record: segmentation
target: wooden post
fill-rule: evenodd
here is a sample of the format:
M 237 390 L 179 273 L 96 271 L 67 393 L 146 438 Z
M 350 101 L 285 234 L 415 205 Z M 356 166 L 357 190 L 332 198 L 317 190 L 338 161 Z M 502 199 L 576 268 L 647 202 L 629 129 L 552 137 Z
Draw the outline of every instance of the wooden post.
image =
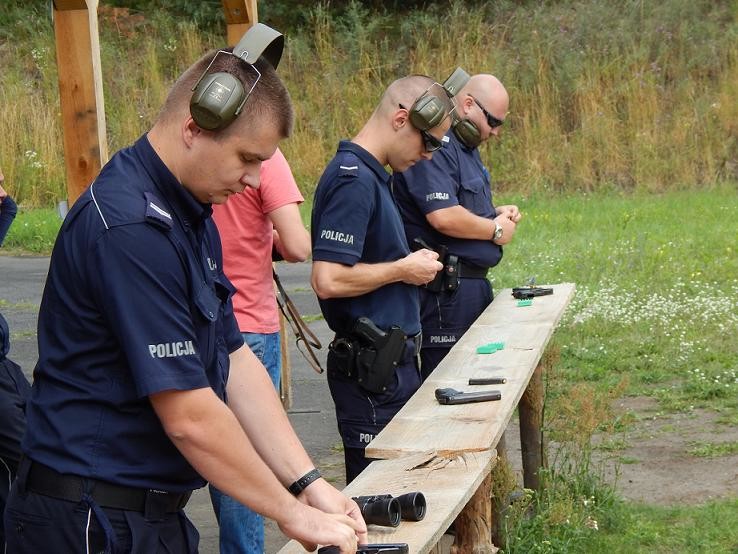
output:
M 491 530 L 493 525 L 491 495 L 492 477 L 490 473 L 484 479 L 477 490 L 456 519 L 454 526 L 456 538 L 451 553 L 466 554 L 494 554 L 497 550 L 491 542 Z
M 540 486 L 538 470 L 546 465 L 543 449 L 542 424 L 544 395 L 542 374 L 544 368 L 539 362 L 534 372 L 525 391 L 522 396 L 518 406 L 520 423 L 520 433 L 523 469 L 524 488 L 539 490 Z
M 506 495 L 502 498 L 497 494 L 490 491 L 491 501 L 491 541 L 493 545 L 498 546 L 502 545 L 503 539 L 502 534 L 503 530 L 502 519 L 503 510 L 507 499 Z M 509 466 L 507 453 L 505 433 L 503 433 L 500 438 L 496 446 L 497 460 L 491 472 L 498 471 L 498 478 L 501 472 L 508 471 Z M 497 490 L 501 489 L 498 485 Z
M 291 331 L 286 324 L 286 320 L 280 311 L 280 339 L 281 361 L 280 392 L 281 401 L 285 411 L 289 410 L 292 404 L 291 369 L 289 350 L 289 342 L 288 335 Z
M 64 151 L 69 205 L 73 204 L 82 192 L 95 178 L 108 157 L 97 18 L 98 0 L 54 0 L 53 13 L 63 131 Z
M 258 21 L 257 6 L 257 0 L 221 0 L 223 6 L 227 28 L 227 40 L 229 46 L 235 46 L 248 29 Z

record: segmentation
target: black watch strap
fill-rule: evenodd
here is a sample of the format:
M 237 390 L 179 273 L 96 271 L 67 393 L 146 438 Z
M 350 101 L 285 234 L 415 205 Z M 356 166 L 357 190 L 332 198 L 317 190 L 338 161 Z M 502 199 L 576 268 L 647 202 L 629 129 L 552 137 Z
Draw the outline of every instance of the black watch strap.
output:
M 291 484 L 288 488 L 289 492 L 296 496 L 297 496 L 314 481 L 320 478 L 321 475 L 318 469 L 313 469 L 297 480 Z

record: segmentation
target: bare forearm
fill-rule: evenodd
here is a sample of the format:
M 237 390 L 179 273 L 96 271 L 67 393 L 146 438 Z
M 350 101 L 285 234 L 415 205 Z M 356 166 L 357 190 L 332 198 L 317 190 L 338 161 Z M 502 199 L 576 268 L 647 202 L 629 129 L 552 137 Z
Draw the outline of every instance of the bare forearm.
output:
M 255 450 L 233 413 L 215 395 L 210 388 L 192 391 L 174 391 L 152 396 L 152 404 L 163 423 L 170 439 L 190 463 L 203 477 L 225 493 L 258 512 L 277 521 L 283 521 L 285 511 L 295 500 Z
M 313 263 L 312 282 L 313 289 L 320 298 L 355 297 L 372 291 L 391 283 L 404 280 L 401 261 L 397 261 L 373 264 L 359 263 L 352 266 L 317 261 Z
M 289 262 L 300 262 L 306 260 L 311 252 L 311 246 L 310 235 L 303 225 L 297 203 L 291 203 L 272 211 L 268 215 L 274 226 L 273 238 L 275 247 L 285 260 Z
M 299 236 L 293 237 L 288 241 L 284 241 L 275 229 L 273 233 L 273 245 L 285 261 L 294 263 L 306 261 L 311 252 L 310 237 L 307 231 L 303 227 L 302 231 L 298 231 Z
M 242 348 L 231 355 L 231 369 L 227 386 L 228 405 L 249 437 L 255 449 L 284 485 L 290 484 L 313 468 L 314 466 L 291 425 L 266 370 L 248 348 Z
M 490 240 L 494 233 L 495 229 L 495 224 L 493 220 L 476 215 L 461 206 L 455 206 L 430 212 L 426 217 L 431 226 L 441 233 L 445 235 L 457 238 L 468 239 Z

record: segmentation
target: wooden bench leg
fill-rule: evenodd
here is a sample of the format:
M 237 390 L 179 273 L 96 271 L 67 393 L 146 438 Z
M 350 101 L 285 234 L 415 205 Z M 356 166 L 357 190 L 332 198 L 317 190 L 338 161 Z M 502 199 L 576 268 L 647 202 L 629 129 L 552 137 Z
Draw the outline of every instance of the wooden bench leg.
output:
M 491 536 L 492 544 L 498 546 L 503 545 L 503 511 L 506 505 L 509 490 L 511 487 L 509 481 L 511 477 L 507 452 L 505 433 L 503 433 L 498 442 L 496 447 L 497 459 L 491 473 L 493 480 L 491 494 L 492 508 Z
M 543 407 L 544 394 L 542 374 L 543 366 L 539 362 L 518 405 L 520 424 L 520 433 L 522 457 L 524 487 L 533 490 L 540 490 L 540 481 L 538 473 L 540 468 L 545 467 L 546 463 L 543 449 L 544 445 L 542 433 Z
M 451 552 L 457 554 L 493 554 L 497 552 L 491 541 L 492 517 L 492 511 L 491 490 L 492 478 L 491 474 L 486 477 L 468 503 L 455 520 L 455 532 L 456 538 Z

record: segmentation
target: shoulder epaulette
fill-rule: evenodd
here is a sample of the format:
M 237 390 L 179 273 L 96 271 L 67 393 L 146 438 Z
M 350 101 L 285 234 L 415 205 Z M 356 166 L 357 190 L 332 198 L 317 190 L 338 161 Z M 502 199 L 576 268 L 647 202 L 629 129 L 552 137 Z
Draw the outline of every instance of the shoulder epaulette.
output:
M 171 229 L 173 225 L 172 217 L 168 210 L 163 208 L 164 204 L 157 196 L 150 192 L 145 192 L 146 206 L 145 217 L 147 222 L 155 226 L 165 230 Z
M 357 177 L 359 174 L 360 162 L 357 156 L 352 153 L 345 153 L 339 160 L 338 176 L 345 177 L 343 176 Z
M 355 164 L 353 165 L 339 165 L 339 169 L 338 176 L 358 176 L 359 166 Z

